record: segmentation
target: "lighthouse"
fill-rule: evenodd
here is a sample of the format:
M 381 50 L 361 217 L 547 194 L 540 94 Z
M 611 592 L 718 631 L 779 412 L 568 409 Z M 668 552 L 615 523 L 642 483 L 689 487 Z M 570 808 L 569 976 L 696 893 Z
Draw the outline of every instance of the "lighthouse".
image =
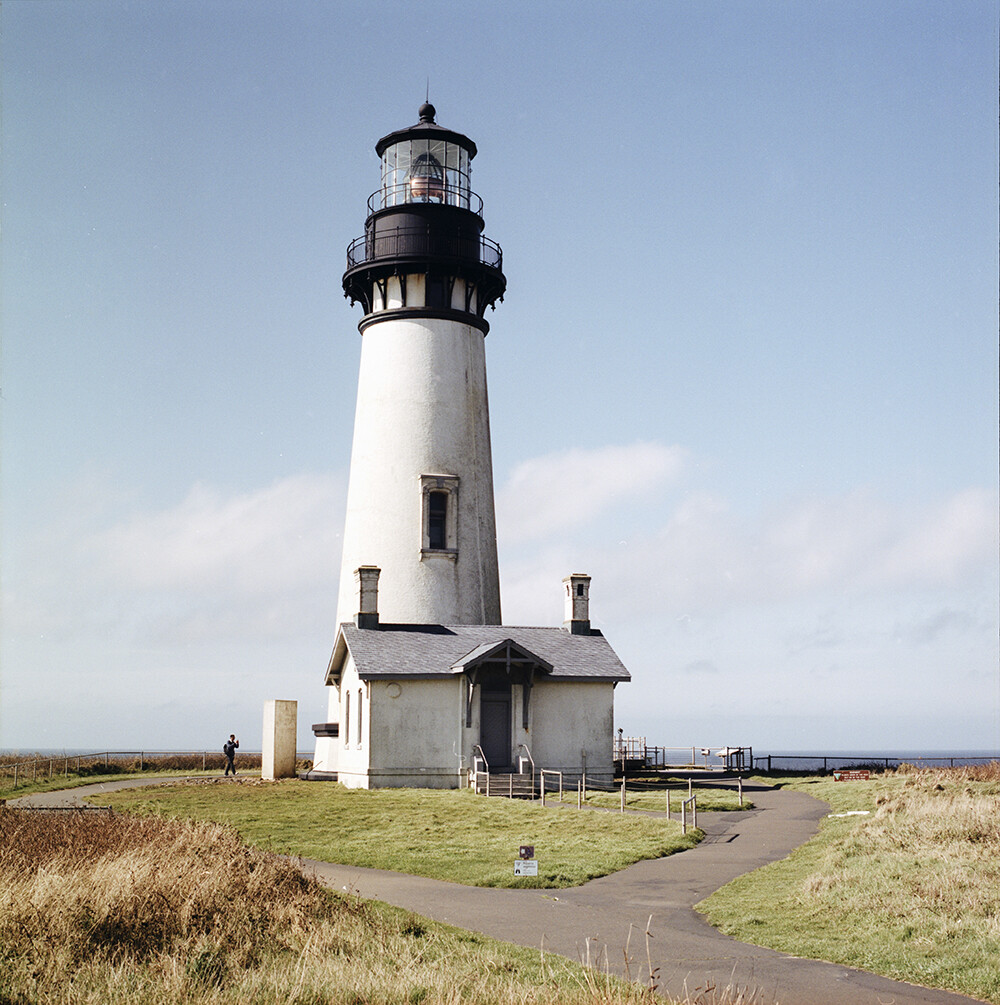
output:
M 362 347 L 343 545 L 337 624 L 352 619 L 357 612 L 356 570 L 365 565 L 379 567 L 378 601 L 381 620 L 406 623 L 500 624 L 500 603 L 485 357 L 486 311 L 502 298 L 506 287 L 500 246 L 484 237 L 483 200 L 470 189 L 470 167 L 478 149 L 471 139 L 435 123 L 435 108 L 426 102 L 415 125 L 383 136 L 375 146 L 381 167 L 381 185 L 369 199 L 365 233 L 348 247 L 344 294 L 362 307 Z
M 362 308 L 362 347 L 339 588 L 336 635 L 326 673 L 329 721 L 313 724 L 317 752 L 307 778 L 336 780 L 350 787 L 480 787 L 484 778 L 518 774 L 528 773 L 533 786 L 536 768 L 612 781 L 613 689 L 630 676 L 605 638 L 589 621 L 589 576 L 577 573 L 565 580 L 566 621 L 563 627 L 502 626 L 485 358 L 486 312 L 502 299 L 506 287 L 500 246 L 484 236 L 483 200 L 470 189 L 470 166 L 477 148 L 470 138 L 436 124 L 434 107 L 423 104 L 416 124 L 379 139 L 380 186 L 369 199 L 364 235 L 349 244 L 343 293 Z

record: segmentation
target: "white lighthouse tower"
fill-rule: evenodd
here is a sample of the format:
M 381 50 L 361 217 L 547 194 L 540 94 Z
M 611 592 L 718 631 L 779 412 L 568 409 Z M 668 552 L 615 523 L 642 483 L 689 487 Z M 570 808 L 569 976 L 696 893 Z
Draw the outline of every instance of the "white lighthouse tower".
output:
M 502 298 L 506 287 L 500 247 L 483 236 L 482 200 L 470 188 L 470 164 L 477 151 L 472 139 L 436 124 L 434 107 L 426 102 L 419 110 L 419 123 L 380 138 L 375 148 L 381 163 L 381 187 L 369 198 L 365 233 L 348 247 L 344 294 L 363 308 L 361 358 L 342 555 L 337 624 L 356 619 L 362 590 L 377 603 L 378 619 L 383 623 L 500 625 L 500 599 L 485 360 L 486 310 Z M 337 689 L 329 689 L 329 727 L 317 729 L 316 768 L 332 765 L 337 744 L 333 725 L 341 716 Z
M 326 672 L 328 721 L 312 725 L 317 744 L 313 767 L 304 778 L 336 780 L 349 787 L 476 787 L 484 776 L 541 769 L 612 781 L 613 689 L 630 676 L 600 631 L 590 625 L 588 576 L 577 573 L 565 580 L 566 623 L 558 628 L 501 625 L 485 359 L 486 313 L 506 291 L 500 247 L 483 236 L 482 200 L 471 191 L 469 166 L 477 151 L 471 139 L 435 124 L 435 108 L 424 103 L 418 124 L 383 137 L 375 147 L 381 162 L 381 187 L 369 198 L 365 234 L 349 246 L 344 294 L 362 305 L 362 351 L 345 526 L 336 634 Z
M 483 315 L 506 290 L 500 248 L 483 236 L 482 200 L 470 190 L 470 163 L 477 150 L 471 139 L 436 124 L 434 106 L 423 104 L 417 125 L 384 136 L 375 147 L 381 162 L 381 187 L 369 198 L 365 234 L 349 246 L 343 283 L 345 295 L 365 309 L 359 328 L 363 337 L 338 603 L 338 623 L 352 619 L 359 610 L 355 570 L 362 566 L 379 567 L 378 602 L 381 621 L 403 623 L 500 624 L 500 605 L 484 342 L 489 326 Z

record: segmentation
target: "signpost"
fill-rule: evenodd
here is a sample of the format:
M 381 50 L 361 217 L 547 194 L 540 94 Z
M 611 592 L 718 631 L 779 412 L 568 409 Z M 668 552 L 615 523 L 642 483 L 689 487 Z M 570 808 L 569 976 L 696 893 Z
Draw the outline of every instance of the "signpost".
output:
M 519 858 L 514 863 L 514 876 L 538 876 L 538 865 L 537 861 L 534 857 L 535 849 L 533 845 L 521 845 L 519 848 Z
M 870 771 L 866 769 L 861 769 L 857 770 L 833 770 L 833 776 L 835 781 L 849 781 L 864 780 L 866 781 L 870 779 Z

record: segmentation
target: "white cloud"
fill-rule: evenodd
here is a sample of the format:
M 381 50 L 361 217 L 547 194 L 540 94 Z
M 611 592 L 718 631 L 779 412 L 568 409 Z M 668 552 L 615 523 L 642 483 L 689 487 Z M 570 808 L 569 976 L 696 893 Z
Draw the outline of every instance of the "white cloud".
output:
M 178 507 L 139 516 L 95 536 L 89 543 L 109 578 L 120 585 L 141 589 L 212 591 L 222 588 L 236 594 L 269 594 L 328 582 L 337 578 L 342 521 L 343 483 L 338 477 L 306 475 L 282 479 L 265 488 L 229 496 L 209 486 L 195 485 Z
M 646 519 L 615 519 L 615 511 L 634 504 L 631 494 L 608 491 L 593 508 L 610 517 L 597 528 L 569 520 L 558 521 L 555 508 L 522 513 L 520 535 L 501 535 L 505 619 L 514 612 L 519 620 L 531 620 L 531 608 L 553 619 L 561 577 L 573 570 L 592 573 L 595 620 L 621 621 L 680 616 L 693 609 L 721 610 L 731 606 L 757 606 L 812 596 L 861 596 L 881 592 L 953 587 L 996 571 L 998 507 L 996 493 L 970 489 L 928 506 L 894 505 L 863 490 L 834 497 L 791 501 L 753 518 L 739 517 L 719 495 L 696 491 L 673 503 L 661 492 L 682 451 L 648 444 L 642 446 L 648 457 L 661 459 L 657 474 L 642 483 Z M 615 457 L 615 447 L 603 452 L 576 451 L 524 463 L 500 493 L 504 500 L 522 494 L 531 471 L 556 471 L 555 485 L 586 485 L 592 476 L 596 456 Z M 653 523 L 653 530 L 633 530 L 624 541 L 605 527 Z M 544 549 L 528 545 L 545 527 L 547 534 Z M 638 452 L 631 455 L 642 471 Z
M 611 446 L 587 450 L 578 448 L 530 459 L 518 465 L 497 494 L 498 533 L 503 542 L 513 544 L 536 540 L 583 526 L 612 506 L 643 498 L 678 475 L 687 454 L 682 448 L 652 443 L 637 443 L 624 446 Z
M 228 494 L 219 489 L 197 484 L 178 505 L 109 522 L 109 515 L 99 513 L 85 524 L 73 524 L 73 533 L 39 534 L 35 540 L 18 544 L 23 551 L 16 589 L 5 594 L 5 630 L 23 637 L 132 639 L 159 646 L 205 639 L 297 637 L 327 617 L 332 625 L 339 564 L 344 492 L 343 478 L 329 475 L 304 475 L 282 479 L 262 489 Z M 88 501 L 74 497 L 84 508 Z

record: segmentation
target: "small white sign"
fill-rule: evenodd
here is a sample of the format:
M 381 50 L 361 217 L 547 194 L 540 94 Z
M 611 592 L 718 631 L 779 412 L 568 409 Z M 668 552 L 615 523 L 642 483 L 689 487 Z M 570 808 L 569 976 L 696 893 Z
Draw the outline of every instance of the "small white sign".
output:
M 514 876 L 538 876 L 538 863 L 536 859 L 526 859 L 524 860 L 516 860 L 514 863 Z

